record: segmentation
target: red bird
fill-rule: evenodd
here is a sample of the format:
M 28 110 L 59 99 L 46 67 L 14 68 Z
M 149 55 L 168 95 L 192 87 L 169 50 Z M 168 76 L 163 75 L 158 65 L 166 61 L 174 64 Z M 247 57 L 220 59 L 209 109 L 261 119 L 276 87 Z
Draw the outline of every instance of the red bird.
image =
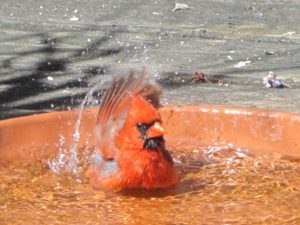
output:
M 138 76 L 132 73 L 127 76 L 113 79 L 103 96 L 98 115 L 98 119 L 96 129 L 96 146 L 95 161 L 87 173 L 93 186 L 97 188 L 116 190 L 136 188 L 144 188 L 148 189 L 157 188 L 165 188 L 176 184 L 178 180 L 173 163 L 172 157 L 165 148 L 164 139 L 164 131 L 158 110 L 160 93 L 157 86 L 149 80 L 147 74 L 144 72 Z

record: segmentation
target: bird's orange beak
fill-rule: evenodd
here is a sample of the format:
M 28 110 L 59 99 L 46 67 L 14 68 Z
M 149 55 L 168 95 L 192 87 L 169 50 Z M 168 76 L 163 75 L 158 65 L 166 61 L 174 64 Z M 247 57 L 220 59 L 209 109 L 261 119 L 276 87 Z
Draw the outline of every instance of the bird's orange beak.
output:
M 160 122 L 155 122 L 148 130 L 147 134 L 147 138 L 149 138 L 162 137 L 165 133 L 165 132 Z

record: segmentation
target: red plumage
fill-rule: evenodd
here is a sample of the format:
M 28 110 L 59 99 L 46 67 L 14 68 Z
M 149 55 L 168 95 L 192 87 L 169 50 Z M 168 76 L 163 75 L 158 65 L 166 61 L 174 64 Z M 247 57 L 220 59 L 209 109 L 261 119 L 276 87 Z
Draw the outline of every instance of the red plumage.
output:
M 93 186 L 99 188 L 118 190 L 132 188 L 163 188 L 171 186 L 177 183 L 178 179 L 173 165 L 173 161 L 169 153 L 165 148 L 163 136 L 164 132 L 158 110 L 160 93 L 157 85 L 150 80 L 146 72 L 136 74 L 132 73 L 126 76 L 113 79 L 108 88 L 103 96 L 99 111 L 96 129 L 96 152 L 95 161 L 87 173 Z

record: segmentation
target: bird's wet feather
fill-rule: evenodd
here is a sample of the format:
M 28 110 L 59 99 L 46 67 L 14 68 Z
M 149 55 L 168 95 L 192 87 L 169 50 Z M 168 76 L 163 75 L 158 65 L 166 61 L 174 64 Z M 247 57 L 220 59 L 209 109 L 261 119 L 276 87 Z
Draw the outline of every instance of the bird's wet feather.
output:
M 100 106 L 95 134 L 96 144 L 96 148 L 95 161 L 87 173 L 90 178 L 92 184 L 96 187 L 108 189 L 118 190 L 130 188 L 161 188 L 168 187 L 177 183 L 177 178 L 173 163 L 172 157 L 165 148 L 164 134 L 158 109 L 160 91 L 156 84 L 152 82 L 147 73 L 144 71 L 141 73 L 130 73 L 129 75 L 113 79 L 104 94 Z

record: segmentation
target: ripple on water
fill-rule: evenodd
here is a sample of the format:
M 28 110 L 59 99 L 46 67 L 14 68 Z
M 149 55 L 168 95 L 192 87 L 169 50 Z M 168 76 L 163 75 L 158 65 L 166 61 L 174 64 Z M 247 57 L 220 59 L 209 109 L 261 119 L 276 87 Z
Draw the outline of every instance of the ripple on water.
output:
M 170 189 L 153 191 L 139 190 L 125 191 L 118 193 L 93 190 L 84 176 L 80 175 L 80 183 L 78 177 L 67 173 L 61 174 L 55 174 L 45 165 L 38 164 L 32 165 L 12 165 L 1 168 L 0 173 L 2 180 L 0 187 L 0 220 L 2 224 L 30 224 L 35 221 L 45 224 L 53 223 L 68 224 L 157 224 L 158 221 L 164 224 L 260 224 L 300 224 L 300 164 L 296 160 L 268 155 L 251 154 L 246 151 L 226 147 L 224 148 L 209 148 L 205 150 L 195 150 L 191 152 L 177 151 L 173 153 L 179 175 L 181 179 L 180 184 Z M 83 169 L 88 165 L 82 165 Z

